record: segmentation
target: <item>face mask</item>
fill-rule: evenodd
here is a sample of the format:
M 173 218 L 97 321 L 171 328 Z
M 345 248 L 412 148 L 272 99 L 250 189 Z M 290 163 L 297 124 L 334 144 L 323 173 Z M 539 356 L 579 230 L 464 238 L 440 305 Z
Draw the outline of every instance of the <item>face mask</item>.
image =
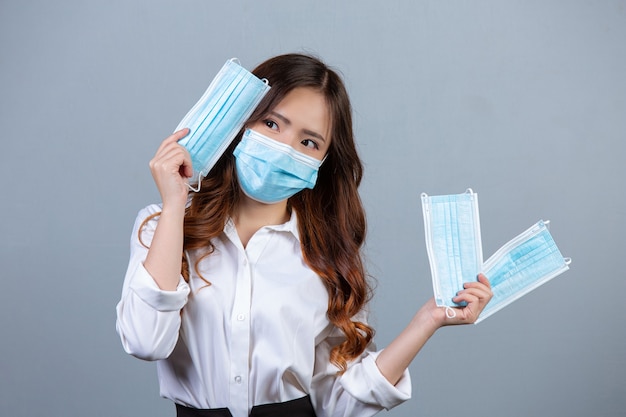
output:
M 267 137 L 248 128 L 244 134 L 241 141 L 233 151 L 236 158 L 236 166 L 239 183 L 244 193 L 251 198 L 260 202 L 270 204 L 285 200 L 305 188 L 314 188 L 321 161 L 299 152 L 287 145 Z
M 482 248 L 477 195 L 469 188 L 465 193 L 456 195 L 429 196 L 425 193 L 421 195 L 425 229 L 426 244 L 431 270 L 435 299 L 437 306 L 446 307 L 446 314 L 452 318 L 455 314 L 451 308 L 463 304 L 456 304 L 452 300 L 463 287 L 463 283 L 476 280 L 482 264 Z
M 493 297 L 482 312 L 476 323 L 483 320 L 529 292 L 569 269 L 570 259 L 562 256 L 546 226 L 549 222 L 540 221 L 507 243 L 486 261 L 483 267 L 483 272 L 489 279 L 492 286 Z
M 194 173 L 192 178 L 198 182 L 197 188 L 189 187 L 194 191 L 199 191 L 201 178 L 206 176 L 243 126 L 245 122 L 270 88 L 267 81 L 259 79 L 238 64 L 234 58 L 226 62 L 213 80 L 204 94 L 178 125 L 176 131 L 186 127 L 190 129 L 189 134 L 178 142 L 190 152 Z

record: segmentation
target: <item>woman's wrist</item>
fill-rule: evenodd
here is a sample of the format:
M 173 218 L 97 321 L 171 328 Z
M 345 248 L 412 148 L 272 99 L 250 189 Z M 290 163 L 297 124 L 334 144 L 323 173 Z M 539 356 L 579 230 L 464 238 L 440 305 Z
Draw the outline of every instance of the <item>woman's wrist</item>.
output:
M 445 313 L 442 308 L 437 307 L 433 300 L 431 299 L 418 310 L 412 321 L 415 326 L 428 335 L 428 337 L 432 336 L 439 328 L 445 326 Z
M 180 219 L 184 218 L 185 211 L 186 207 L 186 201 L 182 202 L 163 202 L 162 206 L 161 215 L 160 217 L 163 218 L 165 217 L 173 219 Z

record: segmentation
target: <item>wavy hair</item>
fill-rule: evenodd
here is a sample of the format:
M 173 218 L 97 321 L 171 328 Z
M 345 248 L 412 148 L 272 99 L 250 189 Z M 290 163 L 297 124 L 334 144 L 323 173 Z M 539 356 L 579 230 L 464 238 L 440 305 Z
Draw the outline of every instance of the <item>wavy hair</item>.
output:
M 364 308 L 370 297 L 371 291 L 364 269 L 361 252 L 366 232 L 365 214 L 358 190 L 363 174 L 363 167 L 355 145 L 352 124 L 352 108 L 344 85 L 338 74 L 315 57 L 299 54 L 287 54 L 268 59 L 252 71 L 257 77 L 267 79 L 272 87 L 248 120 L 246 126 L 262 120 L 289 92 L 298 87 L 308 87 L 320 92 L 325 98 L 330 113 L 331 141 L 327 156 L 319 171 L 316 186 L 312 189 L 305 189 L 288 199 L 288 207 L 296 212 L 303 256 L 310 268 L 320 276 L 328 292 L 329 298 L 327 314 L 329 320 L 345 334 L 346 339 L 331 350 L 330 359 L 342 372 L 346 370 L 348 362 L 361 354 L 372 339 L 374 330 L 365 323 L 353 321 L 353 317 Z M 185 213 L 184 226 L 184 250 L 206 250 L 204 256 L 210 255 L 214 249 L 210 241 L 221 234 L 227 220 L 234 212 L 239 200 L 241 191 L 237 180 L 233 152 L 243 133 L 241 131 L 202 183 L 200 191 L 192 194 L 191 202 Z M 182 270 L 184 278 L 188 280 L 190 266 L 184 254 Z

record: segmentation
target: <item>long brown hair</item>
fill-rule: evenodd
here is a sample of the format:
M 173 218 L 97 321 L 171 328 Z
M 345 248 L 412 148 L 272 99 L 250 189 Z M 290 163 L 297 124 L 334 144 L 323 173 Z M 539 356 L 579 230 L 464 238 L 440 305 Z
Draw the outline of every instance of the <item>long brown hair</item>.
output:
M 352 125 L 352 109 L 344 84 L 338 75 L 317 58 L 299 54 L 286 54 L 269 59 L 252 71 L 257 77 L 267 79 L 272 87 L 246 123 L 251 124 L 263 119 L 289 92 L 298 87 L 310 87 L 323 94 L 329 109 L 331 126 L 331 142 L 326 158 L 319 171 L 316 186 L 312 189 L 305 189 L 288 199 L 288 207 L 296 212 L 303 256 L 309 267 L 320 276 L 326 287 L 329 295 L 327 315 L 329 320 L 345 333 L 346 340 L 331 351 L 330 360 L 344 372 L 347 367 L 347 362 L 359 356 L 372 339 L 374 330 L 366 324 L 351 319 L 362 310 L 371 296 L 361 256 L 361 249 L 366 233 L 365 215 L 358 191 L 364 170 L 355 146 Z M 240 188 L 237 180 L 233 150 L 241 138 L 241 132 L 201 184 L 201 190 L 193 195 L 184 220 L 184 250 L 207 249 L 205 257 L 215 250 L 210 241 L 221 234 L 228 218 L 234 213 L 240 194 Z M 183 255 L 183 277 L 189 278 L 189 264 Z

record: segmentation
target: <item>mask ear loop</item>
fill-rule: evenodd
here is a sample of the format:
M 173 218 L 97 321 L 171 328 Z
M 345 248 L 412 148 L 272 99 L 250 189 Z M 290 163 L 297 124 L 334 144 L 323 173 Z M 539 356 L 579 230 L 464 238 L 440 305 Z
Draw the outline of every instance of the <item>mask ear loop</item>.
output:
M 202 172 L 199 172 L 198 174 L 197 187 L 193 187 L 190 183 L 186 183 L 188 189 L 194 192 L 199 192 L 201 188 L 201 182 Z
M 448 306 L 446 306 L 445 309 L 445 313 L 447 318 L 451 319 L 456 317 L 456 312 L 452 307 Z

